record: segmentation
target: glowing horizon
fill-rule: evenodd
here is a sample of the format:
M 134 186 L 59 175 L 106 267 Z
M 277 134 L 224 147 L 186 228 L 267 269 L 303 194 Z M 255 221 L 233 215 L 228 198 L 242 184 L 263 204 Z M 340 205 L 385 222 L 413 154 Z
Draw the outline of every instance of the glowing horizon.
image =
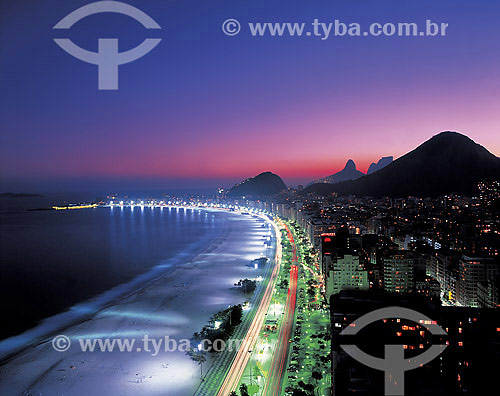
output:
M 430 0 L 408 5 L 382 0 L 375 5 L 346 2 L 288 7 L 288 3 L 279 1 L 262 9 L 223 0 L 221 7 L 198 15 L 186 4 L 141 3 L 141 8 L 167 29 L 155 32 L 163 41 L 145 58 L 120 68 L 120 91 L 106 92 L 96 90 L 96 68 L 69 56 L 54 43 L 52 26 L 84 0 L 61 4 L 48 0 L 53 5 L 12 6 L 2 25 L 3 36 L 0 63 L 2 142 L 0 146 L 1 190 L 30 189 L 34 182 L 49 181 L 55 184 L 71 179 L 89 189 L 95 180 L 134 180 L 145 186 L 151 180 L 174 180 L 215 186 L 251 177 L 266 170 L 280 175 L 288 185 L 302 184 L 340 171 L 350 158 L 364 174 L 371 163 L 387 155 L 397 159 L 440 132 L 450 130 L 462 133 L 500 157 L 500 80 L 497 41 L 500 31 L 495 11 L 500 11 L 500 4 L 492 0 L 478 3 L 444 0 L 438 6 Z M 243 21 L 266 20 L 305 21 L 321 14 L 367 22 L 377 20 L 372 13 L 384 6 L 391 21 L 431 19 L 451 24 L 446 38 L 346 38 L 327 41 L 292 38 L 227 37 L 220 31 L 220 22 L 231 15 Z M 97 15 L 75 25 L 66 34 L 84 48 L 95 49 L 98 37 L 119 37 L 121 48 L 132 48 L 147 36 L 143 27 L 123 16 Z M 17 22 L 22 15 L 26 29 L 19 31 Z M 178 22 L 189 20 L 191 27 Z

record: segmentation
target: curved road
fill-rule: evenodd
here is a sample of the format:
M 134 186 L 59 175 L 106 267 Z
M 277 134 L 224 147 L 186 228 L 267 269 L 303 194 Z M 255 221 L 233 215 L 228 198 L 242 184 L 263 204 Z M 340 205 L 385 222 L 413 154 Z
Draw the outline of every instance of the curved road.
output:
M 277 239 L 276 250 L 275 265 L 260 304 L 256 311 L 253 321 L 235 357 L 222 385 L 217 394 L 219 396 L 226 396 L 236 389 L 247 364 L 251 356 L 251 352 L 255 345 L 258 338 L 265 319 L 265 316 L 268 310 L 274 290 L 277 278 L 279 273 L 281 261 L 281 249 L 280 232 L 277 226 L 273 223 Z

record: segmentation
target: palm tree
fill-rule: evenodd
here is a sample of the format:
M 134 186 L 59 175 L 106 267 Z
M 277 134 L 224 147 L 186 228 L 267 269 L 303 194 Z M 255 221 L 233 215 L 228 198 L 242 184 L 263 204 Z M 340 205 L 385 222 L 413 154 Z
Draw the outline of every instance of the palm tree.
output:
M 193 361 L 197 362 L 200 366 L 200 377 L 203 378 L 202 365 L 206 360 L 205 351 L 193 348 L 192 348 L 188 351 L 187 352 L 188 356 L 190 356 Z
M 249 396 L 247 385 L 244 383 L 243 382 L 240 386 L 240 392 L 241 396 Z

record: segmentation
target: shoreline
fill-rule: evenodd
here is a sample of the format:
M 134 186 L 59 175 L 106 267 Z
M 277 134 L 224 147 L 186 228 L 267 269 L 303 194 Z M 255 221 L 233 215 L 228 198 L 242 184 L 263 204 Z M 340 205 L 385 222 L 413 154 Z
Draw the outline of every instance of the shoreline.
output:
M 60 312 L 43 319 L 35 326 L 27 329 L 20 334 L 0 340 L 0 364 L 5 364 L 12 357 L 32 346 L 45 342 L 48 337 L 71 326 L 88 320 L 101 311 L 120 302 L 120 300 L 139 292 L 150 284 L 174 271 L 185 261 L 191 261 L 210 247 L 224 231 L 223 226 L 216 234 L 207 235 L 190 244 L 182 251 L 154 266 L 124 283 L 115 286 L 86 300 L 71 306 Z
M 176 338 L 189 338 L 205 324 L 210 316 L 231 304 L 241 303 L 248 297 L 234 289 L 233 283 L 242 278 L 253 276 L 257 273 L 248 264 L 250 260 L 258 257 L 263 248 L 262 236 L 264 232 L 262 225 L 267 223 L 263 219 L 217 209 L 195 208 L 199 210 L 214 210 L 224 213 L 225 223 L 218 234 L 212 237 L 211 241 L 190 257 L 175 257 L 185 262 L 145 281 L 125 295 L 121 294 L 108 304 L 77 322 L 66 324 L 64 332 L 72 339 L 94 336 L 139 337 L 147 333 L 151 338 L 160 334 Z M 69 392 L 73 395 L 102 394 L 144 395 L 149 394 L 192 394 L 199 384 L 199 366 L 182 353 L 170 352 L 168 356 L 150 356 L 143 353 L 95 352 L 70 351 L 63 353 L 53 351 L 49 337 L 41 340 L 8 358 L 0 370 L 0 392 L 8 394 L 22 394 L 26 392 L 49 394 Z M 134 369 L 136 376 L 110 389 L 101 389 L 92 381 L 100 377 L 102 369 L 110 370 L 107 375 L 121 377 L 132 372 L 122 366 L 145 365 L 150 369 Z M 69 380 L 68 375 L 74 376 L 76 370 L 81 376 Z M 171 362 L 156 364 L 160 358 Z M 139 373 L 149 370 L 150 374 L 144 377 Z M 159 380 L 163 385 L 157 388 Z M 167 371 L 170 376 L 163 377 Z M 174 393 L 168 393 L 170 387 Z M 64 364 L 69 361 L 75 364 Z M 7 377 L 10 382 L 7 387 Z

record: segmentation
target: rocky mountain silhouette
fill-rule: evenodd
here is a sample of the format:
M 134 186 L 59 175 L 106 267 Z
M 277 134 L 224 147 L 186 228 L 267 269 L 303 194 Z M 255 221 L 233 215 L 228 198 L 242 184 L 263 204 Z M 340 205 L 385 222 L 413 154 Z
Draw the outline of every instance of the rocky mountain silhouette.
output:
M 383 157 L 376 163 L 372 163 L 369 168 L 367 172 L 368 175 L 373 173 L 382 169 L 388 165 L 393 162 L 393 156 L 386 156 L 388 157 Z
M 371 196 L 378 197 L 385 196 L 402 197 L 411 196 L 428 197 L 443 195 L 451 193 L 472 194 L 476 191 L 476 186 L 479 181 L 500 180 L 500 159 L 465 135 L 455 132 L 448 132 L 438 134 L 405 155 L 397 159 L 382 169 L 376 172 L 353 181 L 347 181 L 333 185 L 329 184 L 319 183 L 310 186 L 303 190 L 303 195 L 311 192 L 325 195 L 335 192 L 342 195 Z
M 357 170 L 355 162 L 351 159 L 349 159 L 344 167 L 341 171 L 317 180 L 309 184 L 310 185 L 317 183 L 328 183 L 333 184 L 345 181 L 355 180 L 365 175 L 362 171 Z
M 254 177 L 247 179 L 236 185 L 229 190 L 228 195 L 230 197 L 236 197 L 247 196 L 251 197 L 268 196 L 276 194 L 283 190 L 287 189 L 287 187 L 281 178 L 276 174 L 269 172 L 264 172 Z

